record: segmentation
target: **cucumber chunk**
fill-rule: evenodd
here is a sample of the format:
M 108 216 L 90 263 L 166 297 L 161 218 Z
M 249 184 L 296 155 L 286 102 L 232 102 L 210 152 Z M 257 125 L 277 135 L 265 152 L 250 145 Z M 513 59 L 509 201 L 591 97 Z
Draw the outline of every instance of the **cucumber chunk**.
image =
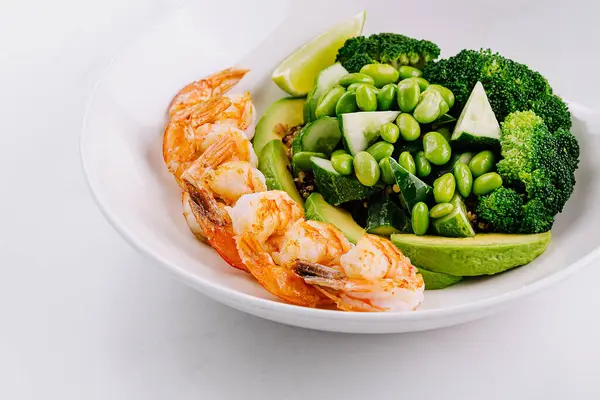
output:
M 432 187 L 423 182 L 417 177 L 398 164 L 395 160 L 390 159 L 390 163 L 397 183 L 400 189 L 400 201 L 409 214 L 416 203 L 420 202 L 426 202 L 427 204 L 433 190 Z
M 316 108 L 321 97 L 337 84 L 340 78 L 349 73 L 340 63 L 336 63 L 322 70 L 317 76 L 315 80 L 315 85 L 307 97 L 304 109 L 304 115 L 306 117 L 306 122 L 312 121 L 316 119 L 315 112 Z
M 382 199 L 374 203 L 369 207 L 366 228 L 367 232 L 370 233 L 384 236 L 388 236 L 394 233 L 403 232 L 411 232 L 411 224 L 409 219 L 404 211 L 399 206 L 386 196 Z
M 366 150 L 380 135 L 380 129 L 382 125 L 394 121 L 400 113 L 399 111 L 372 111 L 370 112 L 364 112 L 348 113 L 340 115 L 340 127 L 344 141 L 345 146 L 351 155 L 355 156 L 358 152 Z
M 341 138 L 341 134 L 337 118 L 324 116 L 306 125 L 301 132 L 300 145 L 301 151 L 324 153 L 329 157 L 338 144 Z
M 454 207 L 453 211 L 449 214 L 441 218 L 433 220 L 432 226 L 434 230 L 438 235 L 446 237 L 471 237 L 475 236 L 475 233 L 468 217 L 467 214 L 466 208 L 459 194 L 456 194 L 450 202 Z
M 481 82 L 477 82 L 469 97 L 463 110 L 456 124 L 451 140 L 461 142 L 469 145 L 482 146 L 498 146 L 500 135 L 500 127 Z

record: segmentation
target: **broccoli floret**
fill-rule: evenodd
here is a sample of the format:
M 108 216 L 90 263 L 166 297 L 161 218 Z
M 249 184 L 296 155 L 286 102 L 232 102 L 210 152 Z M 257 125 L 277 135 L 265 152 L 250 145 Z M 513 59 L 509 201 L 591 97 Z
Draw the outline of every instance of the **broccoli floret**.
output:
M 558 128 L 571 129 L 571 117 L 567 107 L 560 97 L 554 95 L 552 89 L 545 78 L 539 73 L 530 69 L 526 65 L 515 62 L 489 50 L 463 50 L 455 56 L 428 64 L 423 71 L 423 77 L 432 83 L 440 84 L 451 90 L 457 99 L 451 113 L 457 116 L 461 112 L 476 82 L 481 80 L 498 121 L 502 121 L 512 112 L 519 111 L 532 110 L 543 119 L 550 130 L 555 132 Z
M 489 224 L 491 231 L 507 233 L 516 233 L 520 231 L 523 217 L 523 196 L 512 189 L 501 187 L 487 195 L 479 197 L 476 208 L 477 219 Z
M 439 47 L 435 44 L 426 40 L 419 40 L 395 33 L 379 33 L 368 37 L 362 36 L 351 38 L 346 41 L 343 47 L 339 49 L 336 59 L 350 72 L 357 72 L 365 65 L 378 62 L 390 64 L 397 68 L 402 65 L 410 65 L 421 68 L 426 64 L 438 57 L 440 53 Z

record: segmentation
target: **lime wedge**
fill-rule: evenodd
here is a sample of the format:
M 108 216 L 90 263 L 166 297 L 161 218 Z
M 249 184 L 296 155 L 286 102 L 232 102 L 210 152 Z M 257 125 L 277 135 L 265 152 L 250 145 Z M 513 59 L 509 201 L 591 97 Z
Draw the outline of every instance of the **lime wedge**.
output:
M 280 64 L 273 72 L 272 79 L 281 89 L 293 96 L 304 96 L 311 90 L 317 75 L 324 68 L 333 64 L 339 48 L 343 46 L 347 39 L 361 34 L 366 17 L 366 12 L 364 11 L 334 26 L 297 49 Z

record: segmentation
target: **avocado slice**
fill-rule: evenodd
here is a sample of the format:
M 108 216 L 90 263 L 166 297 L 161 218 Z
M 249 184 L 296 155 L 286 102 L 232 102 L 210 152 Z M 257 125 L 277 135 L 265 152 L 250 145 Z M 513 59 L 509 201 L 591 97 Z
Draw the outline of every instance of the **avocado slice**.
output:
M 287 97 L 278 100 L 271 104 L 261 117 L 257 124 L 253 141 L 254 150 L 258 157 L 266 145 L 274 139 L 281 140 L 289 128 L 304 124 L 303 111 L 304 99 Z
M 446 288 L 455 284 L 462 280 L 462 277 L 458 276 L 451 275 L 443 273 L 430 271 L 423 268 L 417 267 L 418 271 L 422 275 L 424 282 L 425 286 L 425 290 L 437 290 Z
M 356 223 L 349 212 L 341 208 L 333 206 L 326 202 L 321 194 L 314 192 L 306 199 L 305 206 L 305 214 L 307 219 L 330 223 L 338 228 L 350 242 L 355 243 L 365 234 L 365 230 Z
M 479 234 L 473 237 L 465 238 L 452 238 L 433 236 L 418 236 L 410 234 L 393 234 L 390 240 L 409 258 L 413 264 L 431 271 L 444 273 L 457 276 L 468 276 L 491 275 L 519 266 L 529 263 L 545 251 L 551 239 L 550 231 L 539 234 Z
M 454 207 L 453 211 L 449 214 L 441 218 L 432 220 L 432 226 L 434 230 L 438 235 L 446 237 L 471 237 L 476 235 L 468 217 L 465 205 L 459 194 L 455 194 L 450 202 Z
M 299 194 L 294 183 L 290 170 L 290 161 L 287 155 L 286 150 L 282 142 L 277 139 L 273 139 L 264 148 L 259 158 L 259 169 L 265 177 L 267 186 L 269 190 L 281 190 L 286 192 L 298 203 L 303 204 L 302 198 Z

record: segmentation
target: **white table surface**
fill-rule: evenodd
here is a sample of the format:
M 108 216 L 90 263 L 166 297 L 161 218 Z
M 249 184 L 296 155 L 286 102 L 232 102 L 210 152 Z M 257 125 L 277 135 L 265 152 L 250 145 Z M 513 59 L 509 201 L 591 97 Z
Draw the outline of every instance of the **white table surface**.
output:
M 502 313 L 477 322 L 441 330 L 411 334 L 376 336 L 342 335 L 291 328 L 245 315 L 216 303 L 175 280 L 166 271 L 134 252 L 107 224 L 91 200 L 81 172 L 78 149 L 79 130 L 86 99 L 101 70 L 116 51 L 182 0 L 111 0 L 95 1 L 57 0 L 0 0 L 0 115 L 3 121 L 0 146 L 0 269 L 0 399 L 126 400 L 139 399 L 304 399 L 309 398 L 440 399 L 585 399 L 600 398 L 598 379 L 600 355 L 600 270 L 596 263 L 565 282 L 529 298 Z M 568 26 L 563 29 L 582 29 L 596 23 L 592 15 L 580 26 Z

